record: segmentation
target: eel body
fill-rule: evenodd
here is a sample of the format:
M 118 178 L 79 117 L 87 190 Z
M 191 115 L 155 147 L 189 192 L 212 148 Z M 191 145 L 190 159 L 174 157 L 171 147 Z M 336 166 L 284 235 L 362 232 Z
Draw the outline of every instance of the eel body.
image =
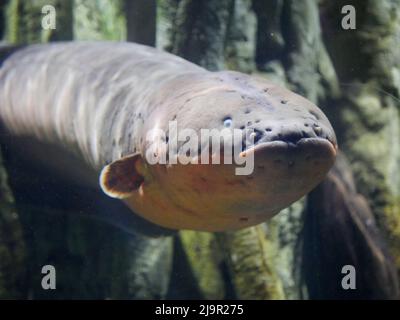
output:
M 35 143 L 45 146 L 36 158 L 30 150 L 28 155 L 44 166 L 52 166 L 91 188 L 101 188 L 109 196 L 120 199 L 136 214 L 156 224 L 167 228 L 211 231 L 234 230 L 261 223 L 306 194 L 322 180 L 334 162 L 337 148 L 335 134 L 326 116 L 313 104 L 304 98 L 286 89 L 277 86 L 264 79 L 229 71 L 211 72 L 173 55 L 148 47 L 131 43 L 115 43 L 107 42 L 81 43 L 77 42 L 26 46 L 8 56 L 0 68 L 0 120 L 3 129 L 12 141 L 29 141 L 26 150 L 35 148 Z M 146 156 L 150 151 L 171 161 L 171 122 L 177 123 L 177 131 L 190 128 L 200 135 L 201 129 L 251 130 L 253 141 L 251 146 L 241 144 L 241 157 L 254 159 L 254 170 L 248 175 L 236 175 L 237 164 L 198 164 L 192 156 L 188 164 L 150 163 Z M 149 142 L 148 134 L 156 129 L 167 133 L 155 146 Z M 185 145 L 181 140 L 175 150 Z M 54 146 L 59 152 L 49 152 Z M 199 143 L 199 151 L 204 146 Z

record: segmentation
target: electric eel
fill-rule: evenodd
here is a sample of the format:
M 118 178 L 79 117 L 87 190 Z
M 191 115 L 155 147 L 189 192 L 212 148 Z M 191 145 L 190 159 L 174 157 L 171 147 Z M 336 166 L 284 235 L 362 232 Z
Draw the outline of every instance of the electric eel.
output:
M 104 191 L 102 196 L 120 199 L 135 214 L 157 225 L 170 229 L 188 229 L 206 231 L 234 230 L 258 224 L 268 219 L 306 194 L 322 181 L 335 161 L 337 146 L 335 134 L 329 121 L 320 109 L 308 100 L 263 78 L 232 71 L 211 72 L 181 58 L 153 48 L 132 43 L 96 42 L 62 42 L 22 47 L 7 56 L 0 68 L 0 124 L 9 144 L 16 145 L 25 141 L 22 151 L 28 159 L 50 170 L 56 170 L 85 187 Z M 189 163 L 171 163 L 171 150 L 178 150 L 186 143 L 181 141 L 172 149 L 171 122 L 175 122 L 177 131 L 189 128 L 200 136 L 203 129 L 251 131 L 252 145 L 241 143 L 240 158 L 254 158 L 254 170 L 249 174 L 237 174 L 237 163 L 199 163 L 198 157 L 189 155 Z M 148 140 L 148 133 L 160 131 L 167 133 L 155 146 Z M 167 163 L 151 163 L 147 156 L 151 147 L 157 157 L 167 159 Z M 219 153 L 222 158 L 229 150 L 222 148 Z M 203 150 L 203 141 L 198 141 L 198 150 Z M 217 155 L 210 150 L 210 160 Z

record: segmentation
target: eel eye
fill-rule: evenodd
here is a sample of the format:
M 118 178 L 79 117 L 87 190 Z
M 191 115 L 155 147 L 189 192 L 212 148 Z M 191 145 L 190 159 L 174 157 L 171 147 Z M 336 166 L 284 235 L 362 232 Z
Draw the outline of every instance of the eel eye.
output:
M 232 126 L 232 119 L 230 117 L 226 117 L 225 119 L 224 117 L 223 123 L 224 127 L 228 128 Z

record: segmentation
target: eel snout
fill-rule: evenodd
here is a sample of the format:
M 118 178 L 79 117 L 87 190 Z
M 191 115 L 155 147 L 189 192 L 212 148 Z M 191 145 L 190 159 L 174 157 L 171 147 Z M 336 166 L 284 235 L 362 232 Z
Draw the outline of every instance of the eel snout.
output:
M 251 152 L 254 157 L 254 170 L 252 174 L 252 183 L 253 187 L 263 193 L 268 201 L 264 202 L 264 207 L 269 207 L 269 211 L 278 211 L 282 209 L 306 194 L 321 182 L 334 163 L 337 152 L 336 140 L 329 138 L 320 136 L 299 134 L 298 131 L 285 130 L 279 137 L 273 137 L 263 136 L 251 147 L 242 152 L 242 156 L 248 156 Z M 325 135 L 329 135 L 328 131 Z
M 267 126 L 264 128 L 254 128 L 254 143 L 255 145 L 269 142 L 280 141 L 284 142 L 288 144 L 295 145 L 302 140 L 307 139 L 319 139 L 326 140 L 331 143 L 334 148 L 337 149 L 337 144 L 334 132 L 329 128 L 321 124 L 315 123 L 310 124 L 306 122 L 304 123 L 293 124 L 285 122 Z

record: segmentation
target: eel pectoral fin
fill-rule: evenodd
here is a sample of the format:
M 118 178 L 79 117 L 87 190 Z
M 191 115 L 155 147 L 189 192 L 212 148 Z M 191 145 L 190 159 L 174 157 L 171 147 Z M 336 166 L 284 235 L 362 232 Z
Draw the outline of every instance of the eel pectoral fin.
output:
M 123 199 L 129 197 L 134 192 L 138 191 L 141 185 L 144 181 L 143 166 L 143 157 L 138 153 L 121 158 L 111 163 L 103 168 L 100 175 L 100 185 L 103 191 L 109 196 L 114 198 Z

